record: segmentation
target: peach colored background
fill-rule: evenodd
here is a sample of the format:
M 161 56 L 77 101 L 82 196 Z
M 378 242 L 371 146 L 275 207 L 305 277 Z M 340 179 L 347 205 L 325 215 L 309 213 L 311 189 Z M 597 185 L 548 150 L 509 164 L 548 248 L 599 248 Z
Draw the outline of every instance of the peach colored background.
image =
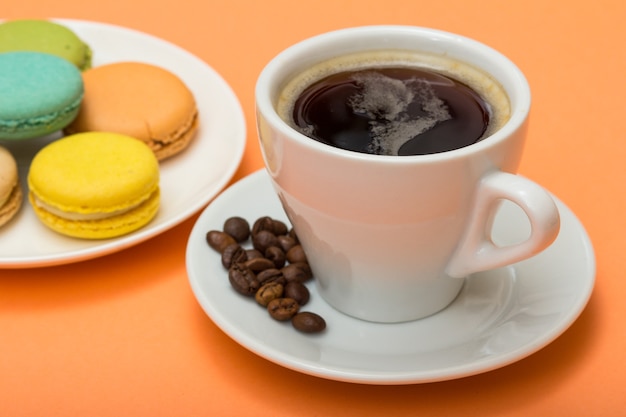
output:
M 200 309 L 188 285 L 184 261 L 186 241 L 196 217 L 150 241 L 117 254 L 72 265 L 28 270 L 0 270 L 0 416 L 256 416 L 411 415 L 440 416 L 617 416 L 626 413 L 626 247 L 625 139 L 626 3 L 620 0 L 571 1 L 531 0 L 395 0 L 381 1 L 321 0 L 309 1 L 111 0 L 95 2 L 80 0 L 22 0 L 3 2 L 0 18 L 57 17 L 102 21 L 137 29 L 178 44 L 209 63 L 229 82 L 240 99 L 247 118 L 248 140 L 245 156 L 233 182 L 262 166 L 254 125 L 253 89 L 258 72 L 273 55 L 296 41 L 327 30 L 356 25 L 387 23 L 421 25 L 457 32 L 489 44 L 512 58 L 527 75 L 534 95 L 531 128 L 521 173 L 544 185 L 566 203 L 580 218 L 591 236 L 597 255 L 597 285 L 587 308 L 569 330 L 543 350 L 506 368 L 454 381 L 408 386 L 368 386 L 335 382 L 299 374 L 257 357 L 222 333 Z

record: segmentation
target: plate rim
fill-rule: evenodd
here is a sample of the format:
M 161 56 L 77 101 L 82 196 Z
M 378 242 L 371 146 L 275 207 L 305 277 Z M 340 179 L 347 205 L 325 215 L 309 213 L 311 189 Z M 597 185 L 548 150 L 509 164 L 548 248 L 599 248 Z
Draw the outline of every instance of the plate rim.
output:
M 182 55 L 207 71 L 222 90 L 233 119 L 233 136 L 229 137 L 232 156 L 216 180 L 212 183 L 213 191 L 205 194 L 194 203 L 189 205 L 163 221 L 152 226 L 148 225 L 132 233 L 112 239 L 103 240 L 101 244 L 90 245 L 86 247 L 70 250 L 64 253 L 57 253 L 18 257 L 6 257 L 0 256 L 0 269 L 13 269 L 46 267 L 73 263 L 108 255 L 142 243 L 167 231 L 188 219 L 200 211 L 217 195 L 222 191 L 233 177 L 242 162 L 246 147 L 247 137 L 247 129 L 246 118 L 240 101 L 230 84 L 212 67 L 206 62 L 195 55 L 174 43 L 156 36 L 136 29 L 110 23 L 88 20 L 61 18 L 49 18 L 48 20 L 67 25 L 70 29 L 80 31 L 80 26 L 86 26 L 92 29 L 104 29 L 139 38 L 168 48 L 174 53 Z M 27 184 L 22 184 L 26 196 L 28 191 Z M 23 201 L 23 205 L 27 205 L 28 201 Z M 0 19 L 1 23 L 8 19 Z M 89 43 L 89 39 L 82 39 Z M 194 91 L 194 95 L 199 94 Z

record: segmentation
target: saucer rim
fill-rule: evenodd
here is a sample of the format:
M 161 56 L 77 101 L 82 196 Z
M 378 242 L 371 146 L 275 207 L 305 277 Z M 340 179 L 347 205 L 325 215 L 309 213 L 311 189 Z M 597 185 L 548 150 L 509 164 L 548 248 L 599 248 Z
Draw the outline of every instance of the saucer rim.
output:
M 224 312 L 218 310 L 201 287 L 199 280 L 204 278 L 197 275 L 194 266 L 194 253 L 198 245 L 205 245 L 204 236 L 208 230 L 205 225 L 212 217 L 216 208 L 222 205 L 228 206 L 228 201 L 243 190 L 253 189 L 259 192 L 269 183 L 269 175 L 263 168 L 241 179 L 220 194 L 201 214 L 194 225 L 189 237 L 186 253 L 186 263 L 189 281 L 195 297 L 205 312 L 214 323 L 232 339 L 255 354 L 283 367 L 306 374 L 327 379 L 352 383 L 384 385 L 418 384 L 457 379 L 486 372 L 503 367 L 527 357 L 540 350 L 556 339 L 574 323 L 586 306 L 593 291 L 596 269 L 594 252 L 588 235 L 580 221 L 570 209 L 557 198 L 553 196 L 561 214 L 566 220 L 562 224 L 576 232 L 586 256 L 583 261 L 585 265 L 584 277 L 577 291 L 577 300 L 570 303 L 569 311 L 565 311 L 558 322 L 554 324 L 531 343 L 524 344 L 506 353 L 455 366 L 438 368 L 424 371 L 409 371 L 405 372 L 342 368 L 323 363 L 304 360 L 284 352 L 279 352 L 251 335 L 241 331 Z M 523 268 L 524 262 L 506 268 L 518 269 Z M 269 215 L 278 218 L 278 213 L 258 213 L 258 215 Z M 299 335 L 294 330 L 294 337 L 312 337 Z M 337 311 L 332 311 L 337 315 L 348 317 Z M 279 204 L 278 199 L 274 197 L 274 204 Z M 282 220 L 287 218 L 281 210 Z M 323 344 L 323 336 L 317 341 Z M 327 317 L 327 321 L 331 322 L 333 317 Z M 214 255 L 213 259 L 219 259 L 219 255 Z M 312 293 L 317 291 L 313 286 Z M 353 318 L 360 323 L 364 322 Z M 266 205 L 271 203 L 264 201 Z

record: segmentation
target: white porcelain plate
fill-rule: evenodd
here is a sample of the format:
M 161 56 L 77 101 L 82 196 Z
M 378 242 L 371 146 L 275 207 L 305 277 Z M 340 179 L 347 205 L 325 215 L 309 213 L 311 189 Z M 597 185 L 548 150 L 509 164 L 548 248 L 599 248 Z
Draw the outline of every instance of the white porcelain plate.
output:
M 180 154 L 161 162 L 161 183 L 162 202 L 158 215 L 149 225 L 133 233 L 117 238 L 105 240 L 85 240 L 66 237 L 49 230 L 39 222 L 26 199 L 21 210 L 13 220 L 0 229 L 0 268 L 13 268 L 43 266 L 74 262 L 100 256 L 124 249 L 153 237 L 175 226 L 203 208 L 229 181 L 238 167 L 244 152 L 246 136 L 246 126 L 241 106 L 230 87 L 210 66 L 188 52 L 168 42 L 134 30 L 105 24 L 72 20 L 58 20 L 72 29 L 93 49 L 93 66 L 119 61 L 142 61 L 160 66 L 175 74 L 185 82 L 194 94 L 199 112 L 199 131 L 189 147 Z M 48 137 L 21 141 L 0 141 L 0 144 L 10 149 L 17 160 L 23 189 L 27 191 L 26 178 L 30 163 L 35 153 L 51 140 L 58 138 L 57 134 Z
M 471 276 L 454 302 L 442 312 L 421 320 L 398 324 L 375 324 L 352 318 L 338 312 L 324 302 L 311 283 L 311 301 L 304 309 L 320 314 L 327 321 L 327 328 L 322 334 L 308 335 L 297 332 L 289 323 L 273 321 L 253 299 L 240 296 L 230 286 L 218 253 L 209 248 L 204 235 L 210 230 L 220 230 L 229 216 L 242 216 L 251 222 L 264 215 L 288 221 L 271 185 L 268 175 L 262 170 L 241 180 L 219 195 L 201 214 L 191 232 L 186 253 L 190 284 L 199 303 L 212 320 L 233 339 L 256 354 L 285 367 L 308 374 L 340 381 L 376 384 L 402 384 L 432 382 L 463 377 L 496 369 L 526 357 L 550 343 L 570 326 L 583 310 L 592 292 L 595 276 L 595 260 L 592 246 L 584 229 L 572 212 L 557 199 L 562 221 L 560 235 L 552 246 L 537 256 L 513 266 Z M 517 207 L 511 204 L 502 206 L 494 226 L 494 238 L 501 243 L 511 243 L 528 232 L 527 225 Z

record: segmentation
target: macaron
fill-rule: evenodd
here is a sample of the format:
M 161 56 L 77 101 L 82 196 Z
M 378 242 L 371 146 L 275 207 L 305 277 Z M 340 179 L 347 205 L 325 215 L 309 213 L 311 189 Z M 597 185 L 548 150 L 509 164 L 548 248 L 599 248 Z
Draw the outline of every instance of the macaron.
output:
M 24 139 L 47 135 L 62 129 L 77 116 L 83 96 L 83 83 L 80 71 L 66 60 L 50 54 L 35 52 L 0 52 L 0 139 Z
M 108 131 L 132 136 L 146 143 L 154 152 L 158 160 L 166 159 L 184 150 L 195 136 L 198 126 L 198 112 L 193 94 L 183 81 L 176 75 L 165 69 L 151 64 L 136 62 L 119 62 L 95 67 L 83 73 L 85 94 L 81 108 L 75 120 L 64 131 L 69 134 L 91 131 Z
M 58 56 L 67 60 L 76 66 L 81 71 L 90 68 L 92 64 L 92 49 L 70 29 L 64 25 L 47 20 L 33 19 L 20 19 L 7 21 L 0 24 L 0 52 L 24 51 L 43 52 Z
M 21 207 L 23 198 L 18 175 L 17 164 L 11 153 L 5 148 L 0 146 L 0 226 L 5 224 L 14 217 Z
M 28 174 L 29 200 L 37 216 L 44 225 L 61 234 L 82 239 L 103 239 L 121 236 L 137 230 L 149 223 L 155 216 L 160 205 L 159 165 L 152 151 L 143 143 L 129 136 L 106 132 L 88 132 L 64 137 L 52 142 L 40 150 L 33 159 Z

